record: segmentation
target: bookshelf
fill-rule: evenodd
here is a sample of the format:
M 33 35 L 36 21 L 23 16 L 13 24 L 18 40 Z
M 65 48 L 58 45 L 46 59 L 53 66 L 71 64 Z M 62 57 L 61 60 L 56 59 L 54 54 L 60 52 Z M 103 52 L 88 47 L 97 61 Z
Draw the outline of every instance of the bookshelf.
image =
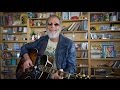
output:
M 71 16 L 71 12 L 69 12 L 68 17 L 68 19 L 64 18 L 66 19 L 63 18 L 65 16 L 62 16 L 63 19 L 62 22 L 64 29 L 63 27 L 62 34 L 74 41 L 75 43 L 77 55 L 76 61 L 77 59 L 77 73 L 79 73 L 81 75 L 89 75 L 89 70 L 88 66 L 89 68 L 88 49 L 88 39 L 89 23 L 89 13 L 86 13 L 84 16 L 83 12 L 77 12 L 77 14 L 74 14 L 75 15 L 77 15 L 75 16 L 73 16 L 73 14 L 72 14 L 72 16 Z M 77 17 L 77 20 L 76 18 L 74 20 L 72 17 Z M 64 13 L 61 15 L 65 15 L 65 11 Z M 73 13 L 74 13 L 73 11 L 72 13 Z
M 119 65 L 120 56 L 119 58 L 120 52 L 120 46 L 119 48 L 120 40 L 120 22 L 118 14 L 118 12 L 100 12 L 102 13 L 95 12 L 91 12 L 90 15 L 90 57 L 91 65 L 90 63 L 91 71 L 91 77 L 102 78 L 120 78 L 120 74 L 118 72 L 116 75 L 116 72 L 120 70 L 120 68 L 118 67 L 120 64 Z M 118 66 L 116 66 L 115 63 L 116 61 L 118 64 Z M 115 71 L 114 69 L 116 69 L 117 70 Z
M 24 44 L 28 42 L 27 39 L 27 26 L 26 19 L 27 21 L 26 13 L 16 13 L 18 12 L 14 13 L 9 12 L 7 13 L 3 13 L 1 20 L 1 43 L 2 41 L 1 48 L 2 52 L 1 53 L 1 78 L 4 79 L 4 78 L 7 79 L 15 79 L 16 77 L 15 73 L 18 62 L 19 63 L 20 47 Z

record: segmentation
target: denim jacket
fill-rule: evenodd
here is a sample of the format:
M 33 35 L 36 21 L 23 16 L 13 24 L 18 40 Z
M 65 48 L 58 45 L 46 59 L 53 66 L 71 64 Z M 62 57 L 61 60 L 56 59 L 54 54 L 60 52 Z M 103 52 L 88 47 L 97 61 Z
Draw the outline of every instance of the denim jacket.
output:
M 74 42 L 66 37 L 64 37 L 61 33 L 60 36 L 59 41 L 56 48 L 55 56 L 56 60 L 56 65 L 58 69 L 63 69 L 65 73 L 66 72 L 71 73 L 71 74 L 76 73 L 76 51 Z M 40 56 L 43 55 L 47 45 L 49 37 L 48 36 L 47 34 L 46 36 L 44 36 L 34 42 L 30 43 L 28 43 L 24 45 L 21 47 L 21 51 L 20 56 L 21 56 L 26 53 L 28 53 L 28 49 L 35 48 L 39 49 L 38 50 L 38 52 Z

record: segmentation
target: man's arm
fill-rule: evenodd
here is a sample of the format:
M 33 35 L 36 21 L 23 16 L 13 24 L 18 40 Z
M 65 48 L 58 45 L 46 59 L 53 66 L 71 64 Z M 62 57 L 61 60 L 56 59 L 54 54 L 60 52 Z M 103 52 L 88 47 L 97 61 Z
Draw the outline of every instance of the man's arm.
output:
M 36 42 L 28 43 L 26 44 L 21 47 L 21 51 L 20 56 L 21 57 L 25 58 L 22 60 L 25 60 L 22 66 L 23 70 L 24 73 L 25 71 L 25 69 L 30 67 L 33 66 L 33 63 L 29 56 L 29 54 L 28 54 L 30 49 L 38 48 L 37 47 L 39 43 L 37 42 L 39 41 L 34 41 Z
M 76 44 L 72 43 L 69 48 L 68 53 L 68 57 L 69 55 L 67 62 L 67 66 L 66 71 L 68 71 L 68 72 L 73 74 L 76 73 L 76 52 L 75 45 Z
M 26 60 L 29 59 L 28 55 L 22 56 L 30 51 L 28 51 L 28 50 L 36 48 L 38 48 L 39 40 L 34 41 L 36 42 L 31 42 L 26 44 L 21 47 L 20 57 L 22 57 L 23 56 Z
M 25 53 L 23 56 L 25 60 L 30 60 L 30 58 L 28 54 L 29 53 Z

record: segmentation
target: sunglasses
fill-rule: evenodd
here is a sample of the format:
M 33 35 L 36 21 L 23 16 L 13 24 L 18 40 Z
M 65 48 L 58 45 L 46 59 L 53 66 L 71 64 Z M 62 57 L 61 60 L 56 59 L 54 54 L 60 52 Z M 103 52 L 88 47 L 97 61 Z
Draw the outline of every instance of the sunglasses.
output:
M 50 26 L 54 25 L 55 26 L 59 26 L 61 24 L 55 23 L 56 24 L 50 23 L 47 24 Z

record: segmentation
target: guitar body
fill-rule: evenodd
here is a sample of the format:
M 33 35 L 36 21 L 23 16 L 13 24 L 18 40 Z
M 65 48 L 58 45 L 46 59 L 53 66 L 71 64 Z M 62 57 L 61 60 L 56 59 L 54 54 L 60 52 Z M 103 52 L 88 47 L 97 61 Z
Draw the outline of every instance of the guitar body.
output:
M 43 55 L 40 59 L 40 61 L 38 65 L 38 68 L 40 73 L 38 78 L 36 79 L 48 79 L 50 74 L 49 71 L 50 68 L 52 68 L 52 64 L 48 63 L 48 58 L 50 61 L 50 57 L 49 59 L 47 55 Z M 42 66 L 44 66 L 40 68 L 39 65 Z M 48 68 L 49 66 L 49 70 Z M 47 68 L 46 69 L 46 67 L 47 67 Z
M 48 57 L 45 55 L 43 55 L 43 56 L 39 58 L 38 56 L 38 52 L 37 49 L 33 49 L 29 50 L 29 54 L 28 52 L 30 58 L 32 61 L 34 66 L 29 68 L 24 71 L 26 72 L 23 72 L 23 67 L 22 69 L 23 65 L 23 64 L 25 61 L 23 57 L 21 58 L 19 63 L 18 64 L 17 68 L 16 69 L 16 78 L 19 79 L 47 79 L 49 77 L 49 73 L 41 71 L 42 70 L 38 70 L 40 69 L 35 67 L 39 65 L 40 65 L 52 67 L 52 64 L 49 64 L 47 61 Z M 39 63 L 36 63 L 36 61 L 38 61 L 39 59 Z
M 16 69 L 16 79 L 51 79 L 49 78 L 50 76 L 50 75 L 56 72 L 58 72 L 58 75 L 62 76 L 64 79 L 75 79 L 79 78 L 77 79 L 82 79 L 82 76 L 80 76 L 76 74 L 71 74 L 67 72 L 60 71 L 56 69 L 54 69 L 52 64 L 53 62 L 53 58 L 51 57 L 46 56 L 48 55 L 44 55 L 40 57 L 38 55 L 38 50 L 36 49 L 31 49 L 28 54 L 33 63 L 34 66 L 29 68 L 24 71 L 26 72 L 23 72 L 23 67 L 22 69 L 23 65 L 24 61 L 25 63 L 25 59 L 23 57 L 21 58 L 19 63 L 18 64 L 17 68 Z

